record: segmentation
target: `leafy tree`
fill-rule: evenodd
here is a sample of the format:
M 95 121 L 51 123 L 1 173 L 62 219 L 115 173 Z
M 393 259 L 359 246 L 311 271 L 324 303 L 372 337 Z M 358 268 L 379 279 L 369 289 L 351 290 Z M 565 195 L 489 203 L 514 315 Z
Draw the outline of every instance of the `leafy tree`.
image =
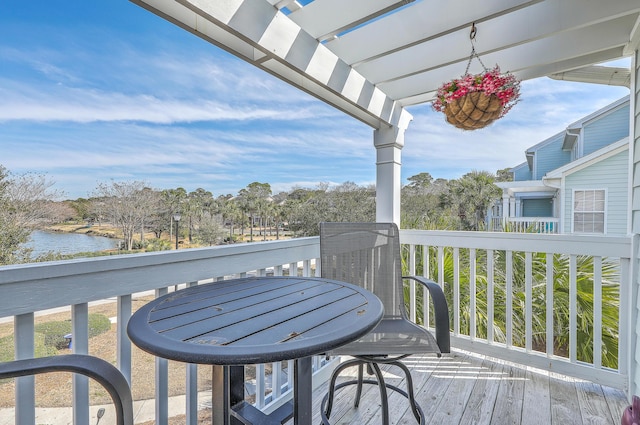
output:
M 496 182 L 502 182 L 513 181 L 513 173 L 510 168 L 507 168 L 503 169 L 497 170 L 496 175 Z
M 449 207 L 452 214 L 456 215 L 460 221 L 460 230 L 483 230 L 486 216 L 486 212 L 493 201 L 500 195 L 500 191 L 498 187 L 494 185 L 495 178 L 491 173 L 484 171 L 473 171 L 466 174 L 461 178 L 449 182 L 449 191 L 441 197 L 443 207 Z
M 239 207 L 237 201 L 230 195 L 225 195 L 217 198 L 218 203 L 220 212 L 221 213 L 224 225 L 229 227 L 229 234 L 228 238 L 229 242 L 233 242 L 234 227 L 236 223 L 242 222 L 243 217 L 242 212 Z
M 161 195 L 163 208 L 161 215 L 164 216 L 164 221 L 165 225 L 159 226 L 162 228 L 168 226 L 170 235 L 170 239 L 173 239 L 173 233 L 174 229 L 173 220 L 173 215 L 177 213 L 182 213 L 182 204 L 185 203 L 187 196 L 187 191 L 183 188 L 180 187 L 176 189 L 168 189 L 161 191 Z
M 68 212 L 61 212 L 60 205 L 54 202 L 62 194 L 51 189 L 53 183 L 47 180 L 44 176 L 36 174 L 28 174 L 12 176 L 6 168 L 0 165 L 0 264 L 4 265 L 22 263 L 31 261 L 32 250 L 24 246 L 33 230 L 41 228 L 56 221 Z
M 375 221 L 375 189 L 371 186 L 367 187 L 359 186 L 352 182 L 347 182 L 330 189 L 328 183 L 320 184 L 317 189 L 304 191 L 295 190 L 295 198 L 287 203 L 291 202 L 288 208 L 289 226 L 297 236 L 308 236 L 319 235 L 319 223 L 323 221 L 335 221 L 370 222 Z
M 433 181 L 433 177 L 427 172 L 422 172 L 407 179 L 410 183 L 405 187 L 421 192 L 427 190 Z
M 200 243 L 208 246 L 219 244 L 222 242 L 226 232 L 225 230 L 220 216 L 207 211 L 198 217 L 197 222 L 195 225 L 195 239 Z
M 193 231 L 196 224 L 202 222 L 205 215 L 206 214 L 210 216 L 215 212 L 216 205 L 212 193 L 201 188 L 199 188 L 187 194 L 186 202 L 182 206 L 182 211 L 183 215 L 182 220 L 187 223 L 189 243 L 193 242 Z
M 125 182 L 112 182 L 110 184 L 100 183 L 96 189 L 96 202 L 102 202 L 106 213 L 112 222 L 119 227 L 123 234 L 125 249 L 129 250 L 133 250 L 133 239 L 135 231 L 143 228 L 145 220 L 152 215 L 152 209 L 154 204 L 153 199 L 152 190 L 146 187 L 145 183 L 141 181 Z
M 445 229 L 449 228 L 443 220 L 444 214 L 440 204 L 440 198 L 442 194 L 447 189 L 446 180 L 444 184 L 440 178 L 434 182 L 429 173 L 421 173 L 407 179 L 410 183 L 402 188 L 401 197 L 401 227 L 408 229 Z
M 240 190 L 238 195 L 240 208 L 243 211 L 250 217 L 250 241 L 253 241 L 253 230 L 256 217 L 262 221 L 265 215 L 272 191 L 269 183 L 264 183 L 254 182 L 249 184 L 246 188 Z

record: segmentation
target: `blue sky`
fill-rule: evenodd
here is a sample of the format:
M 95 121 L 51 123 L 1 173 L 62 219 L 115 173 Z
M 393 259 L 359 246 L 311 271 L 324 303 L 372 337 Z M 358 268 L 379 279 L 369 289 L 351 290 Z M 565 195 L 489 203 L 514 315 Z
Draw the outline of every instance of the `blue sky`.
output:
M 0 10 L 0 164 L 15 174 L 34 172 L 44 174 L 68 198 L 89 197 L 100 182 L 140 180 L 157 189 L 184 187 L 188 192 L 201 187 L 217 195 L 237 192 L 253 181 L 270 183 L 274 193 L 297 187 L 315 188 L 319 183 L 337 184 L 349 181 L 364 185 L 375 182 L 375 154 L 372 129 L 128 1 L 32 0 L 5 2 Z M 541 79 L 522 82 L 522 99 L 506 117 L 481 131 L 463 132 L 445 123 L 442 114 L 431 111 L 430 105 L 408 108 L 414 118 L 405 136 L 402 178 L 406 179 L 424 171 L 436 178 L 455 179 L 472 170 L 493 171 L 523 163 L 525 149 L 563 130 L 569 124 L 627 94 L 629 89 Z

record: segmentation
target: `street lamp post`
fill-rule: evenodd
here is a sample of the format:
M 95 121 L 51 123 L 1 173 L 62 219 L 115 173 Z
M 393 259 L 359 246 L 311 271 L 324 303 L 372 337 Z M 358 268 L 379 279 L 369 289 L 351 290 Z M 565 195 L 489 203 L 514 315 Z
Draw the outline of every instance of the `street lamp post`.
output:
M 176 224 L 175 235 L 175 248 L 177 251 L 178 247 L 178 239 L 179 241 L 178 230 L 179 222 L 181 218 L 181 214 L 179 213 L 175 213 L 173 216 L 173 218 Z

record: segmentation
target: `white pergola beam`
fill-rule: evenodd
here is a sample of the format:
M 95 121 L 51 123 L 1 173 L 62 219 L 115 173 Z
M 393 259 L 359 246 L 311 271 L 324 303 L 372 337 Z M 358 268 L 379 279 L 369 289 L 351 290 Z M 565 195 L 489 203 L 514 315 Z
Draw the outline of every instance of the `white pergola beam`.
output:
M 618 26 L 617 43 L 622 46 L 628 39 L 628 30 L 633 24 L 634 16 L 628 16 L 609 21 L 600 22 L 605 10 L 612 9 L 605 4 L 577 12 L 557 0 L 546 3 L 541 3 L 494 18 L 477 25 L 477 33 L 475 44 L 477 52 L 481 55 L 486 52 L 497 52 L 501 50 L 575 30 L 584 31 L 589 27 L 589 33 L 596 32 L 603 34 L 601 28 L 608 26 Z M 426 69 L 433 69 L 443 64 L 459 62 L 466 63 L 468 56 L 460 56 L 460 52 L 470 51 L 469 27 L 442 36 L 436 41 L 418 44 L 362 63 L 355 68 L 375 84 L 400 76 L 408 76 Z M 539 58 L 540 63 L 548 62 L 544 56 Z M 590 50 L 594 52 L 602 48 L 594 47 Z M 621 8 L 617 2 L 613 8 Z M 535 26 L 529 23 L 533 21 L 538 22 Z M 582 49 L 590 47 L 585 45 Z
M 432 40 L 437 37 L 461 30 L 466 30 L 467 41 L 472 22 L 483 22 L 488 16 L 495 17 L 535 3 L 541 0 L 486 0 L 474 2 L 473 7 L 468 7 L 468 1 L 458 0 L 424 0 L 388 16 L 326 43 L 329 48 L 350 64 L 355 64 L 423 42 Z
M 217 0 L 213 3 L 205 0 L 134 0 L 135 2 L 197 35 L 235 54 L 297 87 L 314 95 L 375 128 L 396 124 L 402 112 L 401 106 L 362 76 L 265 0 Z M 276 61 L 281 64 L 277 67 L 272 61 Z
M 611 48 L 612 40 L 617 40 L 617 47 L 620 54 L 628 40 L 628 21 L 635 18 L 631 16 L 624 16 L 615 21 L 615 26 L 607 22 L 573 31 L 560 33 L 554 36 L 519 45 L 497 52 L 491 53 L 481 56 L 483 63 L 489 68 L 498 63 L 503 71 L 511 71 L 517 73 L 518 77 L 526 79 L 540 77 L 548 74 L 538 74 L 533 72 L 536 68 L 541 69 L 550 64 L 555 64 L 552 72 L 555 73 L 574 68 L 578 66 L 591 65 L 592 55 L 601 52 L 612 52 L 616 47 Z M 380 83 L 379 87 L 395 99 L 401 99 L 416 95 L 417 88 L 421 88 L 424 93 L 436 90 L 441 83 L 462 75 L 465 69 L 462 63 L 456 63 L 423 72 L 386 83 Z M 572 61 L 573 67 L 565 69 L 557 69 L 557 65 L 566 61 Z M 476 72 L 480 71 L 478 62 L 474 64 L 470 72 Z M 603 60 L 611 59 L 607 54 Z M 566 55 L 570 50 L 571 56 Z
M 376 17 L 415 0 L 315 0 L 304 7 L 290 14 L 290 18 L 315 38 L 321 41 L 339 33 Z

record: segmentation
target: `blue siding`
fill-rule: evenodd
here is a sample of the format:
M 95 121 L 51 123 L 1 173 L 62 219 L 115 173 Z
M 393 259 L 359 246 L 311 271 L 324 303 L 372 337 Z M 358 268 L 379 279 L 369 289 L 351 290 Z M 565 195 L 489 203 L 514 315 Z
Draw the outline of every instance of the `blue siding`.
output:
M 628 185 L 628 150 L 624 151 L 567 176 L 565 180 L 564 196 L 565 216 L 563 221 L 565 234 L 571 232 L 571 223 L 573 215 L 572 204 L 573 189 L 606 189 L 606 234 L 611 235 L 626 235 L 627 231 Z
M 532 179 L 532 175 L 527 163 L 525 163 L 515 167 L 512 169 L 513 173 L 513 180 L 516 181 L 527 181 Z
M 558 135 L 548 143 L 536 150 L 534 158 L 535 162 L 533 180 L 540 180 L 545 174 L 571 162 L 571 152 L 562 150 L 562 146 L 564 138 L 564 132 Z
M 553 217 L 553 198 L 544 198 L 542 199 L 523 199 L 522 204 L 522 217 Z
M 583 129 L 583 155 L 587 155 L 621 139 L 628 136 L 629 132 L 629 103 L 626 103 L 625 105 L 599 117 L 585 125 Z

